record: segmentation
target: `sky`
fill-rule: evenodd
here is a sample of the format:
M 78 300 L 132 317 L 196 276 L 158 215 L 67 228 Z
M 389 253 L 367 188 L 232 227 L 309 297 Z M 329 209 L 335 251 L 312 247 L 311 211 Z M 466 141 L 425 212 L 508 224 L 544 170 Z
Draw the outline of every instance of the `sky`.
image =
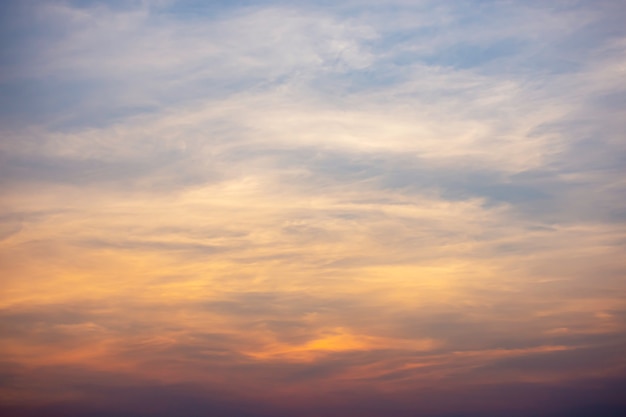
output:
M 6 0 L 0 6 L 0 413 L 7 416 L 122 417 L 200 416 L 233 417 L 619 417 L 626 413 L 626 222 L 626 4 L 620 0 L 388 0 L 234 1 L 166 0 Z

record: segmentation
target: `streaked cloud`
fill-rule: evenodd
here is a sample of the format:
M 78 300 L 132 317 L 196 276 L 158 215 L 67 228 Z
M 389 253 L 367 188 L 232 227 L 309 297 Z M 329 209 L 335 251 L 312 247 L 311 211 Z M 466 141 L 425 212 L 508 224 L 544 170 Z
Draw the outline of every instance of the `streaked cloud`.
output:
M 625 9 L 619 2 L 423 1 L 363 2 L 200 2 L 186 1 L 68 1 L 7 3 L 2 33 L 0 120 L 0 240 L 2 351 L 0 408 L 16 415 L 262 415 L 457 416 L 535 415 L 539 416 L 618 415 L 625 409 L 619 394 L 624 385 L 624 243 L 626 239 L 624 116 Z

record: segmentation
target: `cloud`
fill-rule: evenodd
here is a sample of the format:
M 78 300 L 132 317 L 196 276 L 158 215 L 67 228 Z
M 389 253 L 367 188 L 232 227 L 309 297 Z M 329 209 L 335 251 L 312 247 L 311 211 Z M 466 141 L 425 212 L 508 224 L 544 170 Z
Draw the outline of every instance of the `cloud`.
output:
M 0 266 L 3 270 L 0 318 L 6 331 L 1 343 L 4 409 L 16 415 L 172 415 L 416 415 L 567 415 L 572 407 L 618 412 L 624 407 L 616 392 L 624 384 L 619 354 L 624 348 L 623 255 L 624 231 L 623 63 L 625 36 L 614 2 L 482 2 L 346 2 L 334 3 L 144 1 L 140 2 L 58 2 L 10 3 L 11 25 L 1 28 L 10 40 L 3 51 L 1 87 L 10 93 L 0 100 L 0 188 Z

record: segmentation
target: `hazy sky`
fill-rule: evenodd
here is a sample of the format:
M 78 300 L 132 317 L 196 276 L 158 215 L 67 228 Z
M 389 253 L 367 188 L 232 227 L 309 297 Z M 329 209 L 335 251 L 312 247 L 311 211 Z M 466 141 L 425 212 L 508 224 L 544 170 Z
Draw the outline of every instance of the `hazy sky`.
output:
M 626 3 L 621 0 L 493 0 L 181 1 L 4 0 L 0 10 L 0 413 L 13 416 L 422 417 L 622 417 L 626 412 L 626 220 Z

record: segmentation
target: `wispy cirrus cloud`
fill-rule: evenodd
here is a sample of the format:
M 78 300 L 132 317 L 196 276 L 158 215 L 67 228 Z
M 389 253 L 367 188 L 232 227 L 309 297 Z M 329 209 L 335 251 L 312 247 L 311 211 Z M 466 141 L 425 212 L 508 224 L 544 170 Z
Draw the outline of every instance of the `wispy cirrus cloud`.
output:
M 430 416 L 507 414 L 572 415 L 563 402 L 536 401 L 540 391 L 577 400 L 571 406 L 623 410 L 617 391 L 623 385 L 624 307 L 623 299 L 624 189 L 623 95 L 624 32 L 620 25 L 623 8 L 614 2 L 403 2 L 211 3 L 180 1 L 122 3 L 57 1 L 8 4 L 11 19 L 2 56 L 2 88 L 11 93 L 1 100 L 0 180 L 0 264 L 3 271 L 0 319 L 3 325 L 3 408 L 28 415 L 59 413 L 53 404 L 65 404 L 69 414 L 117 412 L 132 416 L 214 412 L 220 415 L 343 415 L 365 403 L 360 415 L 419 413 Z M 101 401 L 127 389 L 115 411 Z M 160 407 L 146 410 L 146 395 L 160 397 Z

